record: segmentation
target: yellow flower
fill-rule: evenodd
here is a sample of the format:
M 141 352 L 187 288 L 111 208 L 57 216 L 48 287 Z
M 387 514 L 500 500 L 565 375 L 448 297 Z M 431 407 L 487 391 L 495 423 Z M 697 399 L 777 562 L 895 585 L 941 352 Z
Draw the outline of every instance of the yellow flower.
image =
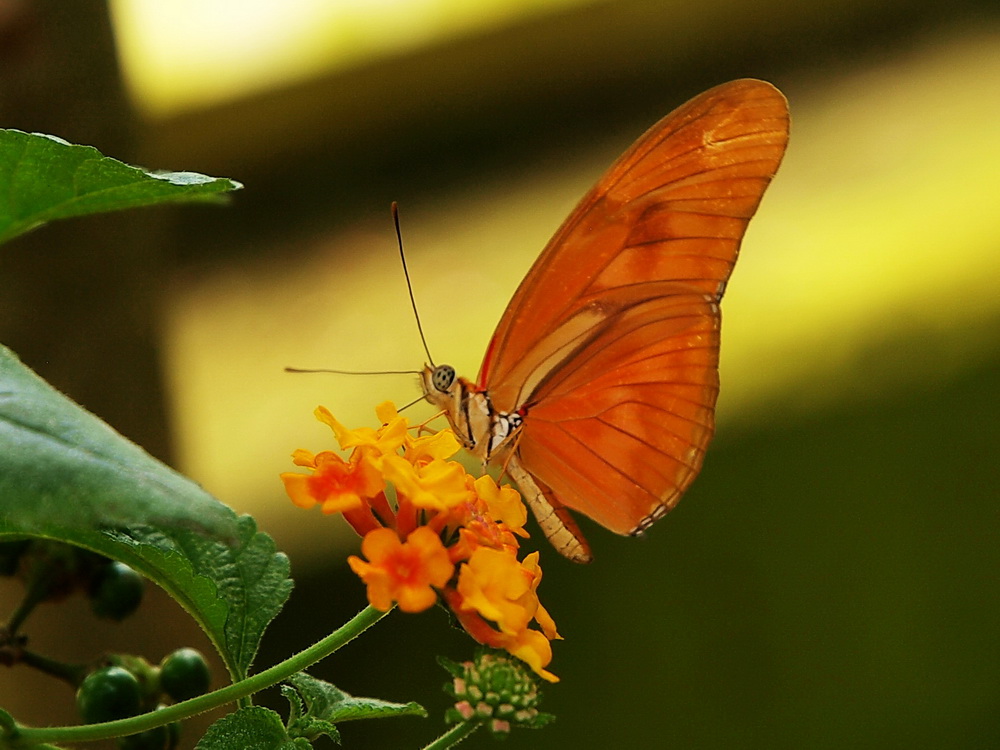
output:
M 461 446 L 451 429 L 445 429 L 438 432 L 415 438 L 407 437 L 405 444 L 404 458 L 415 465 L 426 463 L 436 459 L 449 459 L 459 451 Z
M 377 430 L 366 427 L 350 430 L 345 427 L 325 407 L 319 406 L 314 413 L 316 418 L 332 428 L 341 448 L 345 450 L 359 448 L 372 459 L 377 468 L 381 457 L 394 454 L 403 444 L 407 436 L 408 423 L 404 417 L 400 417 L 390 402 L 385 402 L 376 407 L 376 414 L 381 418 L 386 417 L 387 421 Z
M 380 403 L 375 407 L 376 416 L 383 425 L 387 425 L 399 419 L 405 419 L 400 416 L 393 402 L 388 400 Z
M 460 569 L 457 589 L 463 600 L 463 608 L 475 610 L 485 619 L 493 622 L 502 631 L 509 634 L 515 634 L 527 628 L 537 609 L 537 599 L 531 589 L 531 580 L 524 572 L 515 555 L 511 552 L 479 547 L 473 551 L 472 556 Z
M 548 640 L 563 639 L 558 633 L 553 619 L 537 598 L 537 590 L 542 578 L 542 572 L 538 563 L 539 552 L 535 551 L 524 558 L 521 562 L 521 567 L 531 578 L 530 587 L 536 602 L 535 620 Z
M 437 511 L 445 511 L 467 500 L 469 495 L 465 480 L 466 474 L 463 466 L 457 462 L 434 459 L 424 464 L 414 465 L 401 456 L 391 455 L 383 458 L 383 472 L 386 479 L 394 485 L 400 498 L 418 508 Z
M 348 562 L 353 571 L 367 584 L 367 594 L 370 605 L 382 611 L 387 611 L 395 600 L 402 611 L 418 612 L 428 609 L 438 600 L 434 588 L 443 588 L 452 575 L 454 568 L 439 537 L 427 527 L 420 527 L 413 531 L 402 543 L 394 531 L 385 527 L 367 533 L 362 543 L 362 552 L 368 560 L 367 562 L 355 556 L 349 556 Z
M 509 636 L 503 640 L 502 648 L 523 661 L 537 674 L 544 679 L 554 683 L 559 681 L 558 677 L 544 668 L 552 661 L 552 651 L 550 642 L 541 632 L 530 629 L 526 629 L 513 636 Z
M 503 523 L 513 532 L 522 537 L 529 537 L 528 532 L 523 528 L 527 520 L 527 510 L 518 492 L 508 485 L 499 486 L 489 475 L 485 475 L 475 480 L 474 487 L 477 494 L 486 504 L 492 517 Z

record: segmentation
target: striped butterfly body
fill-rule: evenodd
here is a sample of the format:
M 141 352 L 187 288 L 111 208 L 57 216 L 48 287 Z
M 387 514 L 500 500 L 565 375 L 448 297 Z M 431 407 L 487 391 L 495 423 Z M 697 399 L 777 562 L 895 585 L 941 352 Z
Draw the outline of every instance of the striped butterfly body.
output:
M 457 377 L 451 366 L 425 367 L 421 374 L 425 399 L 443 410 L 463 445 L 485 462 L 506 467 L 554 548 L 573 561 L 588 562 L 593 556 L 569 510 L 580 512 L 615 533 L 637 535 L 673 508 L 697 474 L 714 428 L 714 409 L 719 386 L 720 302 L 747 226 L 784 154 L 790 120 L 783 95 L 767 82 L 745 79 L 724 84 L 701 94 L 662 119 L 633 144 L 586 195 L 549 242 L 516 291 L 491 339 L 476 383 Z

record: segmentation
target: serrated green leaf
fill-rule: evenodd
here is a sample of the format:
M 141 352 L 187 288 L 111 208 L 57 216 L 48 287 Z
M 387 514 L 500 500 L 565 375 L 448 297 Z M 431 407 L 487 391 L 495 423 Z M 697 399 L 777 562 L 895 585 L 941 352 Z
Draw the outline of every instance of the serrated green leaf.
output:
M 303 738 L 290 738 L 287 733 L 279 715 L 272 710 L 261 707 L 246 707 L 226 716 L 212 724 L 196 746 L 196 750 L 306 750 L 312 745 Z
M 57 137 L 0 128 L 0 243 L 55 219 L 174 202 L 217 200 L 225 193 L 242 188 L 238 182 L 224 178 L 215 178 L 191 172 L 154 172 L 141 169 L 103 155 L 93 147 L 71 144 Z
M 333 723 L 309 715 L 301 696 L 291 685 L 280 685 L 280 693 L 288 700 L 290 705 L 289 718 L 285 725 L 290 736 L 303 738 L 312 741 L 323 735 L 329 736 L 334 742 L 340 744 L 340 736 L 339 731 Z
M 295 692 L 283 686 L 282 692 L 291 704 L 288 726 L 289 735 L 313 739 L 321 734 L 328 734 L 337 739 L 334 726 L 337 722 L 362 719 L 373 719 L 406 716 L 426 717 L 427 713 L 423 707 L 414 702 L 403 704 L 368 698 L 356 698 L 327 682 L 315 678 L 305 673 L 298 673 L 286 680 Z
M 240 517 L 193 482 L 172 470 L 55 390 L 22 365 L 10 351 L 0 345 L 0 539 L 32 536 L 59 540 L 90 549 L 125 562 L 163 587 L 193 615 L 217 647 L 234 679 L 245 677 L 266 626 L 280 610 L 291 591 L 287 560 L 249 516 Z

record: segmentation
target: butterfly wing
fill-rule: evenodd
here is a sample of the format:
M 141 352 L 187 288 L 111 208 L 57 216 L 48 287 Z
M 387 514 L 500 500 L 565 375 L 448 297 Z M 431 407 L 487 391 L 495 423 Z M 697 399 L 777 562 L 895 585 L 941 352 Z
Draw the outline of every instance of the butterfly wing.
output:
M 618 160 L 586 196 L 554 236 L 522 282 L 495 330 L 478 381 L 500 411 L 519 411 L 524 418 L 513 460 L 544 489 L 533 504 L 548 516 L 568 517 L 562 506 L 577 510 L 617 533 L 638 533 L 673 507 L 697 473 L 714 428 L 721 299 L 747 225 L 782 158 L 788 138 L 787 102 L 778 90 L 763 81 L 739 80 L 711 89 L 678 108 L 650 129 Z M 590 555 L 581 537 L 581 560 Z

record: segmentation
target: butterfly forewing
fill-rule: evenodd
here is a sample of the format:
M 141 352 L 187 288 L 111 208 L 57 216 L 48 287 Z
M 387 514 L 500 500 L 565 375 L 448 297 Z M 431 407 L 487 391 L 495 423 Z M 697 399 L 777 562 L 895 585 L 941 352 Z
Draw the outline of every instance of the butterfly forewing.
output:
M 513 407 L 519 384 L 510 382 L 508 371 L 538 343 L 537 335 L 550 331 L 594 300 L 591 293 L 609 285 L 625 286 L 656 280 L 682 280 L 719 297 L 737 256 L 739 242 L 765 188 L 776 169 L 787 142 L 788 114 L 784 97 L 772 86 L 762 81 L 740 80 L 719 86 L 690 101 L 652 127 L 619 159 L 590 191 L 556 233 L 520 285 L 497 328 L 478 383 L 489 388 L 500 408 Z M 618 261 L 623 252 L 630 256 Z
M 492 339 L 478 380 L 499 412 L 519 412 L 523 418 L 514 460 L 545 489 L 545 503 L 577 510 L 618 533 L 637 533 L 672 507 L 696 475 L 714 428 L 714 406 L 718 390 L 719 302 L 736 259 L 744 231 L 784 153 L 789 128 L 785 98 L 769 83 L 742 79 L 719 86 L 690 101 L 649 129 L 605 174 L 556 233 L 517 290 Z M 576 559 L 590 557 L 581 538 Z

